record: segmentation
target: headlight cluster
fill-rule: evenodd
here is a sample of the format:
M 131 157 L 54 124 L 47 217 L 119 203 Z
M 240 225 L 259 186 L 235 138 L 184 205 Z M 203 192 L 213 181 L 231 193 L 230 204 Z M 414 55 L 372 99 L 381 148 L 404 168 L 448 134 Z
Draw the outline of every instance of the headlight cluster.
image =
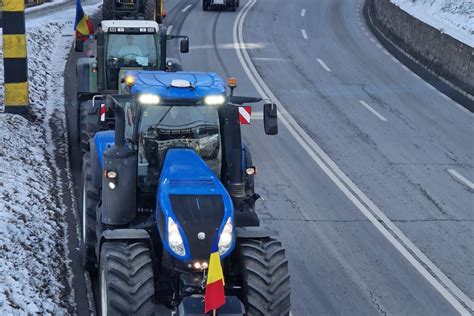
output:
M 207 105 L 215 106 L 216 105 L 222 105 L 224 104 L 226 99 L 225 96 L 221 95 L 209 95 L 204 98 L 204 103 Z
M 160 98 L 158 95 L 152 94 L 141 94 L 140 96 L 139 94 L 138 100 L 141 104 L 148 105 L 155 105 L 160 103 Z
M 186 255 L 186 251 L 184 246 L 183 239 L 179 230 L 178 226 L 170 216 L 168 219 L 168 243 L 172 251 L 177 255 L 181 257 L 182 257 Z
M 233 227 L 231 219 L 232 218 L 229 218 L 226 223 L 221 233 L 218 244 L 219 252 L 220 255 L 224 255 L 230 248 L 232 244 L 233 235 L 232 237 Z

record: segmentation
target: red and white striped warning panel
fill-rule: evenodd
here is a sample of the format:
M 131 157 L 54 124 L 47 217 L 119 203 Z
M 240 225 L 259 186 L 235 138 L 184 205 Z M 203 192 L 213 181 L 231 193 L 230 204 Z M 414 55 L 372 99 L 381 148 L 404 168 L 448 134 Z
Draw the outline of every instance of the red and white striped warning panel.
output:
M 106 121 L 105 120 L 106 109 L 105 104 L 101 104 L 100 109 L 100 121 L 102 122 Z
M 242 124 L 246 125 L 250 124 L 251 118 L 251 113 L 252 107 L 250 106 L 242 106 L 240 107 L 239 108 L 239 118 L 240 124 Z

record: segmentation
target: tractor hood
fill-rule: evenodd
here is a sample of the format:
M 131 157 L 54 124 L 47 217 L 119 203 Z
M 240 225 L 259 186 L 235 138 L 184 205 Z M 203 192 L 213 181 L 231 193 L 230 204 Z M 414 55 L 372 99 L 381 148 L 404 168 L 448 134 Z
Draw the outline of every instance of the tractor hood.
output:
M 138 93 L 150 93 L 159 95 L 163 100 L 199 100 L 209 95 L 225 95 L 225 86 L 221 77 L 214 73 L 194 72 L 175 72 L 153 71 L 130 71 L 126 74 L 134 77 L 135 83 L 131 89 L 131 94 L 134 95 Z M 173 82 L 182 81 L 189 82 L 192 87 L 179 87 L 173 86 Z
M 157 195 L 156 220 L 164 248 L 174 257 L 183 261 L 198 260 L 207 261 L 210 255 L 213 242 L 215 238 L 219 238 L 226 223 L 233 223 L 233 206 L 231 198 L 223 185 L 197 153 L 191 149 L 181 149 L 175 148 L 167 151 L 161 173 Z M 174 225 L 175 232 L 177 224 L 185 253 L 178 254 L 171 245 L 176 236 L 172 236 L 173 229 L 169 227 Z M 232 240 L 230 249 L 222 254 L 223 258 L 231 252 L 235 242 L 235 237 L 232 230 Z

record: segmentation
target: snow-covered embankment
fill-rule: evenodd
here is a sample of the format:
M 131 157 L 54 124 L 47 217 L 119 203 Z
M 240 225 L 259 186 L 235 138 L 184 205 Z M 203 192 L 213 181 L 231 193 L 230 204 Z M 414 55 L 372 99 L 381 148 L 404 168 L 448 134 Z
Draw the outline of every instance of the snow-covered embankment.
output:
M 29 69 L 30 99 L 34 121 L 30 122 L 21 117 L 8 114 L 0 114 L 0 314 L 60 314 L 71 313 L 74 308 L 73 292 L 71 284 L 72 274 L 68 259 L 66 213 L 67 209 L 62 198 L 63 186 L 69 187 L 69 183 L 62 183 L 54 157 L 59 154 L 66 154 L 66 145 L 61 142 L 56 142 L 53 129 L 65 135 L 63 80 L 63 72 L 71 41 L 72 30 L 71 17 L 63 17 L 27 26 Z M 0 80 L 3 80 L 3 65 L 0 57 Z M 0 99 L 3 103 L 3 89 L 0 89 Z

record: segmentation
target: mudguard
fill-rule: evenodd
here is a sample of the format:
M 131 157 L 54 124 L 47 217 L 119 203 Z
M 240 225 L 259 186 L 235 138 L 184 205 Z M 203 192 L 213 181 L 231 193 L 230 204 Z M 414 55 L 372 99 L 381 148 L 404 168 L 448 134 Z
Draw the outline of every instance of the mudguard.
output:
M 261 227 L 238 227 L 235 229 L 236 233 L 236 238 L 243 239 L 257 239 L 264 238 L 275 237 L 279 235 L 277 231 L 271 230 Z
M 93 69 L 97 69 L 97 62 L 96 58 L 91 58 L 86 57 L 82 58 L 79 58 L 77 62 L 76 68 L 77 84 L 77 94 L 88 93 L 97 93 L 97 71 Z

